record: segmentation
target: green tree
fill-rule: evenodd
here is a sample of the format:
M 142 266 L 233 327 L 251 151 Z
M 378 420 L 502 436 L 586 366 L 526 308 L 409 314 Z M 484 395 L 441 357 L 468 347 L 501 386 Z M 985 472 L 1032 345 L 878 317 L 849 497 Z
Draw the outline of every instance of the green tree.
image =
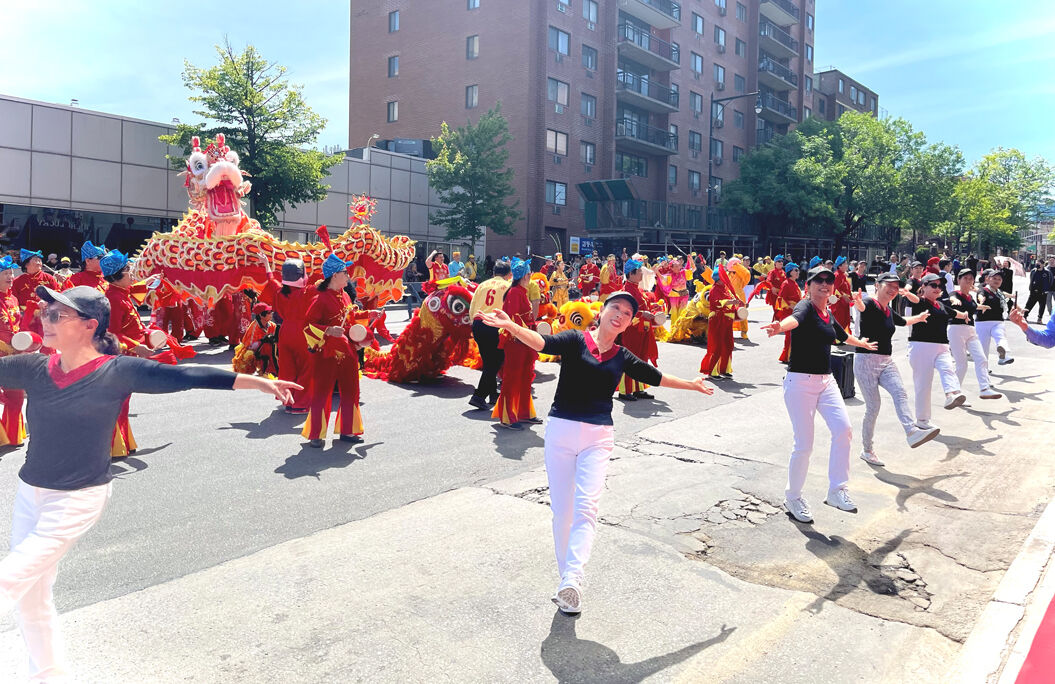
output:
M 921 238 L 933 235 L 940 224 L 951 219 L 956 206 L 954 192 L 963 173 L 964 161 L 962 153 L 958 148 L 941 142 L 928 144 L 924 135 L 920 132 L 914 131 L 908 122 L 899 119 L 889 122 L 897 137 L 900 150 L 897 184 L 897 200 L 888 218 L 902 229 L 912 231 L 912 244 L 917 244 Z
M 220 132 L 225 135 L 227 145 L 239 153 L 241 169 L 247 172 L 252 186 L 249 196 L 251 213 L 266 227 L 275 225 L 277 212 L 291 206 L 325 199 L 328 187 L 321 183 L 330 168 L 342 162 L 343 155 L 328 155 L 308 147 L 314 144 L 326 121 L 306 104 L 301 95 L 302 87 L 291 83 L 285 78 L 286 68 L 267 60 L 250 44 L 238 55 L 226 39 L 223 46 L 215 46 L 220 63 L 208 68 L 198 68 L 186 60 L 182 78 L 186 87 L 196 93 L 188 98 L 201 107 L 193 113 L 206 118 L 211 124 L 179 125 L 175 133 L 159 138 L 165 143 L 183 148 L 186 155 L 191 151 L 190 141 L 194 135 L 208 140 Z M 185 157 L 169 157 L 174 168 L 184 168 Z
M 952 196 L 952 211 L 949 218 L 936 226 L 935 233 L 949 242 L 955 252 L 975 252 L 981 255 L 989 253 L 992 249 L 998 247 L 1010 250 L 1018 247 L 1020 242 L 1015 226 L 1011 222 L 1010 211 L 1007 207 L 1003 189 L 988 179 L 971 171 L 956 184 Z
M 1029 229 L 1040 217 L 1041 209 L 1051 201 L 1052 188 L 1055 181 L 1055 170 L 1042 158 L 1027 159 L 1023 153 L 1016 149 L 1006 149 L 998 147 L 977 162 L 973 169 L 978 177 L 987 180 L 999 189 L 994 199 L 998 206 L 1007 210 L 1009 222 L 1018 229 Z
M 518 209 L 519 201 L 509 202 L 514 193 L 512 170 L 506 167 L 509 154 L 505 147 L 512 139 L 500 103 L 483 115 L 475 125 L 470 122 L 464 127 L 452 129 L 443 121 L 440 136 L 432 141 L 436 158 L 426 164 L 430 184 L 437 190 L 440 200 L 447 206 L 429 215 L 434 223 L 445 226 L 448 240 L 467 239 L 474 243 L 481 239 L 486 228 L 498 234 L 511 234 L 521 215 Z

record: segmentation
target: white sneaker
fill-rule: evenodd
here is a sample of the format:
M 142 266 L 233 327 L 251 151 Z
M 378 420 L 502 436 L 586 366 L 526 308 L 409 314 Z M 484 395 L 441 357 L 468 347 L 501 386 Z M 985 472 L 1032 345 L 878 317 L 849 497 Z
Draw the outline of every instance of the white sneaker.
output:
M 1003 395 L 990 387 L 985 387 L 979 394 L 979 398 L 984 399 L 1000 399 Z
M 885 464 L 876 456 L 874 452 L 866 450 L 860 454 L 860 458 L 871 465 L 876 466 L 884 466 Z
M 914 424 L 914 428 L 921 430 L 930 430 L 937 429 L 932 425 L 927 421 L 921 421 L 917 420 Z
M 573 581 L 565 581 L 559 586 L 557 591 L 551 599 L 557 606 L 561 612 L 568 614 L 580 614 L 582 609 L 581 590 L 577 583 Z
M 940 432 L 939 428 L 932 426 L 923 427 L 917 424 L 907 435 L 907 440 L 910 447 L 915 448 L 935 438 Z
M 813 523 L 813 517 L 808 502 L 801 496 L 793 500 L 786 500 L 782 503 L 785 508 L 792 516 L 797 521 L 805 523 Z
M 961 392 L 957 391 L 947 396 L 944 404 L 944 408 L 950 410 L 964 404 L 966 400 L 966 396 Z
M 858 512 L 857 506 L 848 495 L 848 491 L 845 488 L 841 488 L 829 493 L 824 502 L 826 504 L 843 511 L 854 513 Z

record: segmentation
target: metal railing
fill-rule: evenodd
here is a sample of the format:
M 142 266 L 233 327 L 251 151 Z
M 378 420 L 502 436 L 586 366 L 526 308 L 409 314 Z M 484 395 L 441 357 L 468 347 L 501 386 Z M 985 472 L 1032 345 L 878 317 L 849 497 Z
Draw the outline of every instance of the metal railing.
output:
M 788 0 L 761 0 L 761 4 L 770 3 L 780 8 L 789 14 L 795 17 L 797 22 L 800 18 L 800 9 Z
M 638 0 L 638 1 L 680 21 L 681 17 L 681 7 L 679 3 L 672 0 Z
M 796 88 L 798 84 L 798 77 L 796 73 L 789 68 L 778 63 L 770 59 L 762 59 L 759 64 L 759 72 L 768 72 L 789 83 Z
M 634 92 L 664 103 L 676 108 L 679 106 L 679 93 L 670 89 L 647 78 L 642 77 L 632 72 L 620 71 L 617 75 L 617 88 Z
M 770 128 L 761 128 L 756 130 L 756 146 L 761 146 L 771 141 L 775 137 L 776 133 L 774 129 Z
M 663 147 L 676 153 L 678 145 L 677 135 L 671 133 L 667 130 L 656 128 L 629 118 L 624 118 L 616 121 L 616 136 L 622 136 Z
M 680 51 L 676 46 L 653 36 L 649 32 L 631 24 L 624 23 L 618 26 L 618 42 L 627 42 L 632 43 L 660 57 L 680 64 Z
M 762 106 L 790 118 L 794 121 L 798 121 L 798 113 L 797 109 L 789 103 L 779 99 L 770 93 L 766 93 L 760 96 Z
M 768 37 L 780 43 L 796 53 L 799 51 L 799 43 L 787 32 L 764 18 L 760 18 L 759 35 L 762 37 Z

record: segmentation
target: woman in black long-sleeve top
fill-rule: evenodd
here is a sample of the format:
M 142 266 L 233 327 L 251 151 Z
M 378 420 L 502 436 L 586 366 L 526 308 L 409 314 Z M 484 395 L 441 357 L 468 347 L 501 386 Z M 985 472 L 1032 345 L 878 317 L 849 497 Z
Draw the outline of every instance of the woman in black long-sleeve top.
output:
M 553 519 L 553 533 L 560 583 L 552 599 L 564 613 L 579 613 L 585 565 L 592 549 L 599 499 L 603 489 L 607 465 L 614 446 L 612 419 L 613 395 L 623 373 L 643 383 L 712 394 L 714 390 L 700 377 L 691 381 L 664 374 L 615 343 L 617 338 L 630 324 L 638 310 L 638 303 L 630 292 L 618 291 L 609 295 L 599 316 L 597 330 L 568 330 L 552 336 L 545 336 L 515 323 L 500 309 L 476 316 L 487 324 L 507 331 L 521 342 L 536 351 L 562 357 L 556 393 L 546 423 L 544 452 Z
M 116 338 L 107 331 L 110 309 L 106 296 L 92 287 L 79 286 L 61 293 L 42 286 L 36 292 L 46 307 L 43 313 L 43 344 L 59 352 L 51 356 L 33 353 L 0 358 L 0 386 L 25 390 L 28 398 L 27 417 L 31 434 L 16 496 L 10 553 L 0 561 L 0 615 L 17 606 L 19 623 L 30 657 L 31 676 L 42 681 L 67 677 L 52 592 L 60 559 L 98 520 L 110 495 L 110 440 L 114 423 L 125 399 L 131 393 L 167 393 L 195 388 L 218 389 L 258 389 L 289 403 L 294 383 L 236 374 L 215 368 L 171 366 L 136 357 L 120 356 Z

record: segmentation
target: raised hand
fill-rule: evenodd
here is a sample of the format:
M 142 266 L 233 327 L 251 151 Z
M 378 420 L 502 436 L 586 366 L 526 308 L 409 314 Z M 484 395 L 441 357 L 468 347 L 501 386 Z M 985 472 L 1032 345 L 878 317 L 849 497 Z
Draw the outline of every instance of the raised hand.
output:
M 706 395 L 712 395 L 714 391 L 714 388 L 706 384 L 705 377 L 701 376 L 692 381 L 693 389 Z
M 852 302 L 855 306 L 859 305 L 863 305 L 862 292 L 859 288 L 852 296 Z
M 778 321 L 767 324 L 761 326 L 761 329 L 765 331 L 769 337 L 772 337 L 779 333 L 779 330 L 781 323 Z

